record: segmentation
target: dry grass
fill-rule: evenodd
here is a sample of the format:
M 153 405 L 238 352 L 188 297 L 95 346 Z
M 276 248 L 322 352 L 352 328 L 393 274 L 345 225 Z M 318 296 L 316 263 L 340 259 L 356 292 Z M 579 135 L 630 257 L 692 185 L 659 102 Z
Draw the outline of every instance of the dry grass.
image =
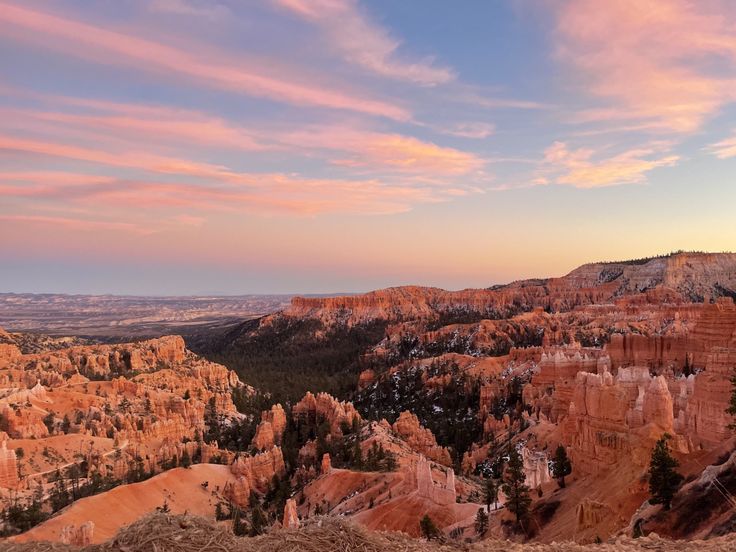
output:
M 121 530 L 115 538 L 103 544 L 81 548 L 59 544 L 37 542 L 33 543 L 0 542 L 0 552 L 334 552 L 605 552 L 670 552 L 723 552 L 736 550 L 736 535 L 703 541 L 666 541 L 653 536 L 635 540 L 626 538 L 600 545 L 568 543 L 538 544 L 522 544 L 505 541 L 488 540 L 470 545 L 428 542 L 393 533 L 372 532 L 343 519 L 326 517 L 312 520 L 296 531 L 275 528 L 265 535 L 251 539 L 234 537 L 228 530 L 202 518 L 191 516 L 174 516 L 163 514 L 152 514 Z

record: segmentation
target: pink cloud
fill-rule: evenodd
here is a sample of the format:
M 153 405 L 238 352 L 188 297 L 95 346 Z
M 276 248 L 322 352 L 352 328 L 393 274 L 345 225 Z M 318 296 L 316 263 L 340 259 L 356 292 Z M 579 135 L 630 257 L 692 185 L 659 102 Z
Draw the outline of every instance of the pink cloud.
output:
M 7 135 L 0 135 L 0 150 L 16 151 L 40 155 L 73 159 L 116 167 L 135 168 L 158 173 L 186 175 L 247 183 L 248 179 L 221 166 L 152 154 L 143 151 L 113 152 L 73 145 L 21 138 Z
M 25 223 L 67 227 L 74 230 L 103 230 L 122 231 L 135 234 L 144 235 L 152 234 L 153 230 L 143 228 L 131 223 L 121 222 L 114 222 L 73 218 L 67 217 L 58 217 L 27 215 L 4 215 L 0 214 L 0 221 L 23 224 Z
M 361 9 L 356 0 L 273 0 L 279 5 L 306 20 L 318 26 L 325 33 L 334 49 L 340 52 L 345 59 L 381 76 L 407 81 L 429 86 L 446 83 L 454 79 L 454 74 L 449 68 L 436 66 L 431 58 L 418 61 L 407 61 L 400 58 L 396 53 L 402 42 L 393 38 L 387 30 L 373 22 Z
M 173 219 L 185 224 L 198 222 L 195 218 L 214 212 L 317 215 L 325 213 L 383 214 L 406 212 L 417 204 L 445 201 L 453 197 L 472 192 L 452 186 L 441 188 L 405 179 L 400 182 L 387 182 L 373 179 L 351 180 L 306 178 L 281 174 L 241 174 L 241 178 L 251 183 L 246 187 L 226 181 L 219 184 L 198 184 L 112 179 L 107 177 L 94 178 L 88 175 L 31 172 L 0 174 L 0 197 L 31 201 L 34 208 L 39 200 L 48 200 L 57 205 L 82 204 L 99 213 L 127 207 L 135 208 L 138 215 L 161 219 L 151 211 L 174 211 Z M 181 209 L 186 209 L 189 213 L 181 215 Z
M 585 89 L 600 98 L 610 101 L 610 106 L 580 113 L 581 120 L 600 121 L 625 120 L 642 120 L 679 132 L 690 132 L 696 130 L 722 107 L 736 99 L 736 15 L 729 1 L 711 0 L 692 2 L 685 0 L 666 0 L 601 2 L 597 0 L 554 1 L 557 25 L 555 33 L 559 56 L 577 70 Z
M 646 173 L 659 167 L 672 166 L 680 159 L 674 155 L 666 155 L 652 148 L 631 149 L 618 154 L 606 157 L 595 155 L 595 150 L 584 148 L 570 150 L 564 142 L 554 142 L 545 152 L 541 175 L 536 177 L 535 182 L 546 186 L 550 181 L 579 188 L 593 188 L 646 182 Z
M 337 127 L 321 127 L 302 130 L 285 134 L 281 138 L 282 142 L 295 146 L 305 144 L 311 147 L 346 152 L 354 155 L 332 161 L 338 165 L 373 171 L 385 170 L 418 175 L 435 176 L 464 175 L 480 169 L 485 164 L 484 160 L 472 153 L 438 145 L 409 136 Z
M 725 139 L 708 146 L 707 150 L 720 159 L 724 159 L 736 157 L 736 134 L 733 136 Z
M 17 127 L 28 129 L 32 120 L 43 123 L 35 127 L 46 132 L 55 132 L 69 138 L 74 132 L 79 136 L 106 138 L 116 137 L 137 143 L 143 135 L 149 144 L 157 141 L 167 146 L 174 144 L 194 144 L 248 151 L 264 151 L 272 147 L 261 142 L 252 134 L 221 119 L 198 112 L 160 107 L 100 102 L 87 102 L 85 106 L 100 109 L 106 108 L 108 112 L 74 113 L 35 109 L 0 109 L 0 114 L 7 125 L 14 121 Z M 85 105 L 84 101 L 77 104 Z
M 7 38 L 53 48 L 81 58 L 104 64 L 114 64 L 167 74 L 174 74 L 194 80 L 197 84 L 246 94 L 301 106 L 314 106 L 354 111 L 403 121 L 409 118 L 408 112 L 399 106 L 365 97 L 357 93 L 327 88 L 323 85 L 298 81 L 290 75 L 272 75 L 267 63 L 257 63 L 242 56 L 235 59 L 223 52 L 208 56 L 196 53 L 196 44 L 187 51 L 149 39 L 108 30 L 92 25 L 7 3 L 0 3 L 0 29 Z

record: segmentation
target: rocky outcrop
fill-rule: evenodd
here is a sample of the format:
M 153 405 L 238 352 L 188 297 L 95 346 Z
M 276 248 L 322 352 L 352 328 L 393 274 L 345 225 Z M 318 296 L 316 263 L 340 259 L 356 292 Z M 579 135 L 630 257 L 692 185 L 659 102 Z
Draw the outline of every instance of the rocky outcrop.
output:
M 411 286 L 384 289 L 361 295 L 319 298 L 295 297 L 283 314 L 289 317 L 318 319 L 327 324 L 344 324 L 353 325 L 379 320 L 395 321 L 437 318 L 443 314 L 477 313 L 493 319 L 499 312 L 509 315 L 520 308 L 530 310 L 535 307 L 549 308 L 554 311 L 567 311 L 582 305 L 610 303 L 621 297 L 639 295 L 647 301 L 662 302 L 699 302 L 719 295 L 725 290 L 736 290 L 736 254 L 675 253 L 671 255 L 638 261 L 586 264 L 559 278 L 521 281 L 491 289 L 465 290 L 453 292 L 435 288 Z
M 448 449 L 438 445 L 434 436 L 430 430 L 421 426 L 416 415 L 408 411 L 403 411 L 392 427 L 392 430 L 405 441 L 408 446 L 413 450 L 421 454 L 434 461 L 447 466 L 451 465 L 451 458 Z
M 17 486 L 18 482 L 18 477 L 17 460 L 15 451 L 7 448 L 7 439 L 0 439 L 3 443 L 0 443 L 0 488 L 13 488 Z
M 552 481 L 552 476 L 549 467 L 549 461 L 546 453 L 539 451 L 532 451 L 526 447 L 522 447 L 520 452 L 523 460 L 523 467 L 526 478 L 525 482 L 530 488 L 534 489 Z
M 243 478 L 247 481 L 249 489 L 253 489 L 262 493 L 267 491 L 274 475 L 281 477 L 285 474 L 285 466 L 282 451 L 278 446 L 254 456 L 247 456 L 243 455 L 237 456 L 231 466 L 231 471 L 234 476 Z
M 251 488 L 248 477 L 240 475 L 228 482 L 223 490 L 225 497 L 233 503 L 241 508 L 246 508 L 250 505 Z
M 86 546 L 92 543 L 94 531 L 94 522 L 89 521 L 78 526 L 72 525 L 67 525 L 62 528 L 60 537 L 60 541 L 64 544 L 76 546 Z
M 16 439 L 37 439 L 45 437 L 49 434 L 48 429 L 43 422 L 43 415 L 42 411 L 26 408 L 19 406 L 12 407 L 7 404 L 0 411 L 6 426 L 6 430 L 10 437 Z
M 253 447 L 260 451 L 273 447 L 276 443 L 275 437 L 272 424 L 267 421 L 262 421 L 257 427 L 256 432 L 251 443 Z
M 725 412 L 729 405 L 732 386 L 730 380 L 736 366 L 736 348 L 715 348 L 708 358 L 705 370 L 692 377 L 692 393 L 687 399 L 687 405 L 683 414 L 682 410 L 679 421 L 687 427 L 687 432 L 696 444 L 714 445 L 722 442 L 732 436 L 732 431 L 728 426 L 734 422 L 733 417 Z
M 652 379 L 644 394 L 642 404 L 642 412 L 644 424 L 654 424 L 660 428 L 665 433 L 674 434 L 674 411 L 673 400 L 668 387 L 665 377 L 660 375 Z
M 300 525 L 298 516 L 297 512 L 296 501 L 293 499 L 287 499 L 284 509 L 284 512 L 282 524 L 283 527 L 289 529 L 297 529 Z
M 602 373 L 610 369 L 611 363 L 610 358 L 600 349 L 573 347 L 549 347 L 542 349 L 539 361 L 531 381 L 531 385 L 525 388 L 523 397 L 525 404 L 531 406 L 534 411 L 543 413 L 548 419 L 555 422 L 565 415 L 572 398 L 577 372 Z
M 584 498 L 576 507 L 576 530 L 582 530 L 598 526 L 604 518 L 612 515 L 611 509 L 606 505 L 588 498 Z
M 329 453 L 324 453 L 321 462 L 320 473 L 323 475 L 329 474 L 332 468 L 331 463 L 331 458 Z
M 315 396 L 311 392 L 307 392 L 303 399 L 293 406 L 292 412 L 295 418 L 309 419 L 311 422 L 326 421 L 330 426 L 331 434 L 339 438 L 343 433 L 342 429 L 346 423 L 348 428 L 352 427 L 355 421 L 360 422 L 361 416 L 351 403 L 338 401 L 338 400 L 326 393 L 319 393 Z
M 279 404 L 273 406 L 270 410 L 263 411 L 261 417 L 261 422 L 256 429 L 256 433 L 252 441 L 252 446 L 259 450 L 269 449 L 281 443 L 281 439 L 287 423 L 285 411 L 281 405 Z
M 636 465 L 642 466 L 646 464 L 653 441 L 664 433 L 674 434 L 674 411 L 673 400 L 664 376 L 651 378 L 647 369 L 621 369 L 615 379 L 608 371 L 601 374 L 581 372 L 577 375 L 573 399 L 569 407 L 568 417 L 562 424 L 564 436 L 571 449 L 574 465 L 584 470 L 594 471 L 615 465 L 621 458 L 630 457 Z M 675 448 L 688 450 L 685 438 L 675 435 Z
M 21 357 L 21 351 L 15 344 L 7 343 L 0 343 L 0 369 L 8 365 Z
M 449 505 L 456 503 L 455 475 L 452 468 L 448 468 L 445 475 L 445 481 L 441 483 L 436 483 L 433 478 L 431 465 L 424 456 L 420 456 L 417 461 L 412 463 L 409 467 L 409 478 L 414 482 L 417 493 L 420 497 L 427 499 L 438 505 Z

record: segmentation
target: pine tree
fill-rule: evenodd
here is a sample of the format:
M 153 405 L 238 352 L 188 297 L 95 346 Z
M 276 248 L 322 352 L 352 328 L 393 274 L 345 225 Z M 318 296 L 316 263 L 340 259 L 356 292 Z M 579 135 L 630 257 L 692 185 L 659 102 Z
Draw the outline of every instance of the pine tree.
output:
M 182 454 L 180 464 L 183 468 L 188 468 L 190 467 L 192 463 L 191 458 L 188 451 L 185 449 Z
M 736 416 L 736 370 L 730 380 L 732 386 L 732 390 L 730 399 L 729 406 L 726 411 L 729 415 Z M 729 429 L 736 430 L 736 420 L 729 425 Z
M 553 461 L 553 476 L 557 479 L 560 488 L 565 488 L 565 477 L 570 474 L 572 470 L 572 466 L 564 446 L 560 444 L 557 448 L 555 454 Z
M 262 509 L 258 506 L 253 509 L 251 516 L 251 523 L 250 536 L 255 536 L 259 535 L 263 533 L 267 524 L 267 520 L 265 515 Z
M 517 526 L 521 526 L 521 521 L 527 516 L 531 502 L 529 494 L 530 489 L 525 483 L 526 477 L 523 467 L 523 460 L 520 454 L 514 448 L 509 448 L 509 459 L 502 489 L 506 498 L 506 506 L 508 510 L 514 514 L 516 518 Z
M 496 483 L 492 478 L 487 478 L 484 482 L 484 500 L 489 512 L 491 504 L 494 504 L 494 510 L 498 501 L 498 495 L 499 487 Z
M 244 536 L 248 533 L 246 525 L 242 519 L 242 513 L 240 508 L 235 508 L 232 518 L 232 527 L 233 533 L 237 536 Z
M 482 537 L 488 529 L 489 522 L 489 518 L 487 513 L 483 508 L 479 508 L 476 515 L 475 522 L 475 528 L 478 535 Z
M 60 470 L 57 468 L 55 475 L 55 483 L 50 495 L 50 499 L 52 511 L 55 512 L 63 508 L 69 504 L 71 500 L 65 483 L 62 477 Z
M 432 520 L 426 513 L 420 521 L 420 528 L 422 536 L 428 540 L 431 540 L 439 537 L 440 533 L 436 526 Z
M 665 510 L 669 510 L 673 496 L 684 477 L 675 470 L 679 465 L 677 461 L 671 454 L 667 442 L 670 438 L 669 434 L 665 433 L 656 443 L 652 453 L 649 472 L 649 487 L 652 498 L 648 501 L 653 504 L 662 504 Z
M 356 470 L 361 470 L 363 467 L 363 462 L 361 445 L 359 436 L 356 436 L 353 449 L 352 458 L 352 463 Z

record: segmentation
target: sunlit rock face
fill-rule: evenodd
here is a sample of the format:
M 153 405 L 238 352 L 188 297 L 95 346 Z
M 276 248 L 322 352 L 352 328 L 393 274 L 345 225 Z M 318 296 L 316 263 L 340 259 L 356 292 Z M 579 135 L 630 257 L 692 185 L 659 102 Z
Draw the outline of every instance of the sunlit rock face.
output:
M 315 395 L 309 392 L 294 406 L 292 412 L 295 417 L 299 418 L 315 420 L 319 417 L 329 423 L 332 434 L 338 436 L 342 434 L 342 428 L 346 423 L 348 427 L 352 427 L 354 420 L 361 421 L 360 415 L 351 403 L 338 401 L 338 400 L 326 393 L 319 393 Z
M 403 411 L 400 415 L 396 422 L 392 426 L 393 431 L 398 435 L 414 450 L 422 454 L 428 458 L 444 465 L 451 465 L 451 458 L 447 448 L 440 447 L 431 431 L 421 426 L 417 416 L 407 411 Z

